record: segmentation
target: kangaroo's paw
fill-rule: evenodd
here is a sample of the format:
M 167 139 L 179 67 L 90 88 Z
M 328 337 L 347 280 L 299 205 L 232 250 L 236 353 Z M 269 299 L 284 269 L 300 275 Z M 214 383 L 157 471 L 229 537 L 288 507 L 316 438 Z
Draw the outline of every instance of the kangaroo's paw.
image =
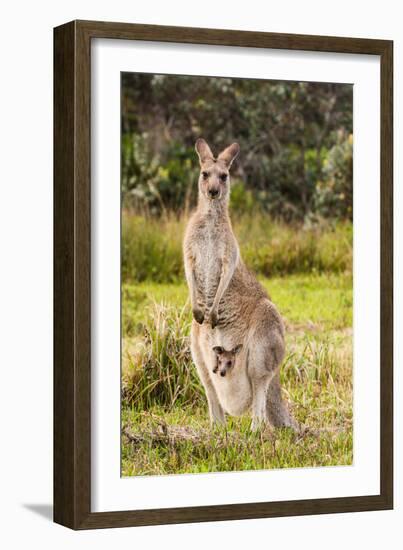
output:
M 204 313 L 202 310 L 198 309 L 193 309 L 193 316 L 197 323 L 199 324 L 203 324 L 204 318 Z
M 208 315 L 208 320 L 210 323 L 213 330 L 217 325 L 219 320 L 217 311 L 213 309 L 211 309 Z

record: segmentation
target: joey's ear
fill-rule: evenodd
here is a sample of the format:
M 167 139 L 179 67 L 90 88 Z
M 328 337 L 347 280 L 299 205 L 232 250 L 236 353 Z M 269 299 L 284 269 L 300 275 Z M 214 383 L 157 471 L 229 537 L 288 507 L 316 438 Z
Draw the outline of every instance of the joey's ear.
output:
M 240 150 L 240 147 L 238 143 L 234 143 L 228 147 L 223 151 L 219 154 L 218 159 L 224 161 L 228 168 L 228 169 L 231 167 L 232 163 L 238 154 Z
M 213 350 L 216 354 L 217 355 L 221 355 L 224 351 L 224 349 L 220 346 L 216 346 L 212 348 Z
M 200 138 L 196 141 L 195 145 L 195 149 L 199 157 L 200 165 L 204 162 L 209 159 L 214 160 L 214 157 L 210 148 L 205 140 L 201 138 Z
M 244 345 L 240 344 L 234 348 L 233 351 L 234 354 L 238 354 L 241 350 L 243 346 Z

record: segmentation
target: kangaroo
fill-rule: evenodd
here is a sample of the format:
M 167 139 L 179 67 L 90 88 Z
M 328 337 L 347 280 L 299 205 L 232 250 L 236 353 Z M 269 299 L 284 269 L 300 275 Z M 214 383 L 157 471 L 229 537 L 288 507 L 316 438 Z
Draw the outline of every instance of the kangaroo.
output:
M 298 427 L 282 398 L 279 371 L 285 353 L 283 320 L 262 286 L 244 264 L 241 258 L 237 241 L 232 230 L 228 209 L 230 186 L 230 168 L 240 149 L 237 143 L 232 144 L 215 157 L 205 140 L 198 139 L 195 146 L 200 165 L 198 204 L 187 225 L 183 246 L 185 273 L 189 289 L 193 315 L 191 330 L 191 347 L 192 357 L 205 390 L 212 424 L 225 423 L 225 413 L 236 416 L 252 411 L 252 429 L 257 429 L 267 422 L 275 427 Z M 232 351 L 240 342 L 242 347 L 228 377 L 218 377 L 213 373 L 216 363 L 215 346 Z
M 236 356 L 242 348 L 242 343 L 231 350 L 226 350 L 220 346 L 214 346 L 213 349 L 216 355 L 216 363 L 213 369 L 213 373 L 219 372 L 220 376 L 224 377 L 231 369 L 235 364 Z

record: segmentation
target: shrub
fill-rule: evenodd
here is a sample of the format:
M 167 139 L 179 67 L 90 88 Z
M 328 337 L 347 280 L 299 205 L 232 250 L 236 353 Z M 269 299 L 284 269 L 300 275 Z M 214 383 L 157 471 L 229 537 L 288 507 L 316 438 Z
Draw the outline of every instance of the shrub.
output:
M 339 132 L 336 143 L 330 150 L 323 162 L 323 179 L 318 181 L 316 188 L 314 210 L 322 216 L 327 217 L 332 216 L 337 218 L 352 219 L 353 213 L 353 191 L 352 187 L 353 173 L 353 134 L 347 135 L 343 132 Z
M 231 188 L 230 201 L 231 211 L 239 215 L 249 214 L 250 215 L 260 208 L 258 201 L 254 195 L 251 190 L 247 190 L 242 180 L 236 179 L 231 181 Z
M 194 204 L 197 194 L 197 188 L 196 183 L 198 175 L 198 168 L 194 158 L 195 154 L 193 149 L 190 149 L 179 143 L 171 143 L 161 155 L 153 153 L 148 143 L 148 135 L 144 134 L 123 134 L 122 139 L 122 192 L 124 205 L 139 210 L 145 209 L 153 215 L 166 213 L 168 210 L 178 212 L 189 208 L 189 205 Z
M 353 88 L 351 84 L 312 83 L 223 78 L 122 73 L 122 188 L 125 202 L 139 204 L 155 213 L 170 209 L 183 212 L 196 199 L 198 164 L 193 143 L 201 136 L 209 141 L 215 154 L 233 141 L 239 142 L 242 151 L 231 170 L 233 179 L 241 179 L 262 207 L 273 216 L 288 221 L 302 221 L 313 216 L 340 218 L 344 211 L 338 207 L 339 198 L 334 204 L 330 193 L 322 206 L 318 181 L 326 187 L 342 173 L 343 187 L 347 186 L 351 194 L 350 158 L 336 152 L 341 135 L 347 136 L 353 132 L 352 120 Z M 336 191 L 336 196 L 348 190 Z

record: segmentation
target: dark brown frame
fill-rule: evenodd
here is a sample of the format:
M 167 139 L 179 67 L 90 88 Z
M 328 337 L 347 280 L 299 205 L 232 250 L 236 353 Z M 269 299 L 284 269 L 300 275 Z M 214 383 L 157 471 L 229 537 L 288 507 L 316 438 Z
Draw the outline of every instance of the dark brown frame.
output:
M 300 35 L 84 21 L 74 21 L 54 28 L 54 347 L 54 521 L 74 529 L 98 528 L 255 518 L 392 509 L 393 505 L 393 238 L 392 231 L 393 175 L 393 41 Z M 378 55 L 381 59 L 381 355 L 380 361 L 381 373 L 381 486 L 379 495 L 277 502 L 254 503 L 161 509 L 91 513 L 90 501 L 91 460 L 90 371 L 91 294 L 90 289 L 90 231 L 91 209 L 90 182 L 90 70 L 91 42 L 92 38 L 105 38 L 316 51 Z

